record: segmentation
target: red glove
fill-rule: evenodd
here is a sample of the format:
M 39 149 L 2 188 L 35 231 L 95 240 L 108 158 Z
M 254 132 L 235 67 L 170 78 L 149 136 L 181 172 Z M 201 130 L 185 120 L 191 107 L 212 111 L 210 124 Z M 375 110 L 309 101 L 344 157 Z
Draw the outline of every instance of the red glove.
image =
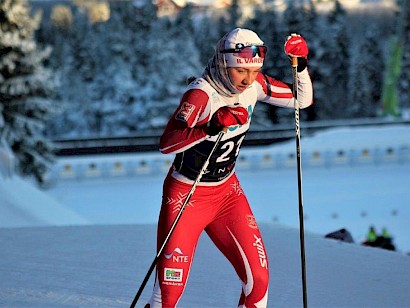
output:
M 212 136 L 217 134 L 221 131 L 223 127 L 235 126 L 236 125 L 243 125 L 247 122 L 248 118 L 248 113 L 246 109 L 242 107 L 230 107 L 226 106 L 222 107 L 215 112 L 211 120 L 207 131 L 208 135 Z
M 287 55 L 289 56 L 296 57 L 300 57 L 307 58 L 309 51 L 306 41 L 299 35 L 294 33 L 289 36 L 288 36 L 284 46 L 284 50 Z

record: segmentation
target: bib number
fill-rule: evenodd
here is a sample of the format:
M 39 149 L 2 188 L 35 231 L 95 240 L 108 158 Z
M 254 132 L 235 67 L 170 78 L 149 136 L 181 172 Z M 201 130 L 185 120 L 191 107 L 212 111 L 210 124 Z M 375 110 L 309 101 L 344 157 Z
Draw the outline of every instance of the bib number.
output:
M 221 163 L 226 162 L 235 158 L 239 155 L 239 151 L 242 143 L 245 137 L 245 135 L 241 136 L 236 142 L 234 141 L 228 141 L 221 146 L 221 150 L 223 150 L 223 152 L 216 159 L 216 163 Z

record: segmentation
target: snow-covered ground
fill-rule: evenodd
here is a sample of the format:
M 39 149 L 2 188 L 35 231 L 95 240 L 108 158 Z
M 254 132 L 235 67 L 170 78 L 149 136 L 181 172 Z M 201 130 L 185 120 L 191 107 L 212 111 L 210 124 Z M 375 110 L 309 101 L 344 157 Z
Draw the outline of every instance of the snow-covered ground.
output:
M 43 192 L 16 176 L 0 178 L 0 307 L 128 307 L 132 300 L 155 255 L 155 224 L 159 210 L 162 182 L 166 168 L 172 158 L 156 153 L 131 154 L 62 159 L 51 177 L 55 184 Z M 410 211 L 408 201 L 410 178 L 410 125 L 388 126 L 390 127 L 340 128 L 319 133 L 315 136 L 302 138 L 303 180 L 308 298 L 310 307 L 410 307 L 410 294 L 407 290 L 410 279 L 410 260 L 406 253 L 410 251 Z M 269 307 L 300 307 L 302 303 L 298 218 L 297 183 L 294 156 L 294 140 L 283 144 L 260 148 L 243 148 L 238 165 L 238 176 L 254 210 L 255 217 L 259 221 L 269 257 L 271 274 Z M 179 307 L 235 307 L 240 293 L 240 284 L 229 264 L 213 246 L 207 237 L 202 236 L 186 291 Z M 370 224 L 379 229 L 386 226 L 392 235 L 398 252 L 360 246 Z M 355 244 L 326 239 L 323 235 L 344 227 L 354 236 Z M 149 295 L 153 278 L 152 276 L 137 307 L 141 307 Z
M 129 307 L 155 255 L 155 225 L 123 225 L 68 227 L 9 228 L 0 230 L 0 307 Z M 410 274 L 409 256 L 376 248 L 368 248 L 332 240 L 327 240 L 318 235 L 306 234 L 306 270 L 309 307 L 366 307 L 370 308 L 381 307 L 389 308 L 410 307 L 410 294 L 408 290 Z M 218 308 L 235 307 L 239 298 L 241 285 L 232 268 L 207 237 L 203 236 L 200 241 L 186 290 L 179 307 L 188 308 L 214 307 Z M 297 230 L 274 224 L 262 224 L 261 229 L 270 261 L 270 282 L 268 307 L 294 308 L 302 306 L 302 295 L 300 267 L 299 234 Z M 145 288 L 137 307 L 141 308 L 149 297 L 153 282 L 153 275 Z

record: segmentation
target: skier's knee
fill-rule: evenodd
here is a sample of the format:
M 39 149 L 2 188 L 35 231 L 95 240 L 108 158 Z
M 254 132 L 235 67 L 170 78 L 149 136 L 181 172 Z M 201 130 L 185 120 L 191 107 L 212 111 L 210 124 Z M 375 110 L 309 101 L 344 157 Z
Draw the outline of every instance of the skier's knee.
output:
M 253 278 L 254 282 L 254 286 L 258 288 L 262 288 L 268 285 L 269 283 L 269 275 L 268 271 L 260 271 L 256 274 L 255 274 Z

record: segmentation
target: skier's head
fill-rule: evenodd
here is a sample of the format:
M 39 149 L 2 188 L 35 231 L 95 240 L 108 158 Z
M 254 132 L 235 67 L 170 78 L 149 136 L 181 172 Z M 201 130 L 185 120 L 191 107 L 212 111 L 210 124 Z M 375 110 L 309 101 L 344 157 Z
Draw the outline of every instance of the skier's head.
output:
M 223 36 L 218 42 L 215 49 L 215 53 L 213 57 L 210 61 L 203 75 L 219 93 L 228 97 L 236 96 L 245 90 L 255 79 L 258 71 L 261 69 L 267 50 L 263 42 L 256 33 L 248 29 L 236 28 Z
M 217 52 L 221 54 L 225 59 L 225 67 L 262 67 L 267 48 L 263 45 L 264 43 L 256 33 L 248 29 L 236 28 L 225 35 L 217 46 Z

